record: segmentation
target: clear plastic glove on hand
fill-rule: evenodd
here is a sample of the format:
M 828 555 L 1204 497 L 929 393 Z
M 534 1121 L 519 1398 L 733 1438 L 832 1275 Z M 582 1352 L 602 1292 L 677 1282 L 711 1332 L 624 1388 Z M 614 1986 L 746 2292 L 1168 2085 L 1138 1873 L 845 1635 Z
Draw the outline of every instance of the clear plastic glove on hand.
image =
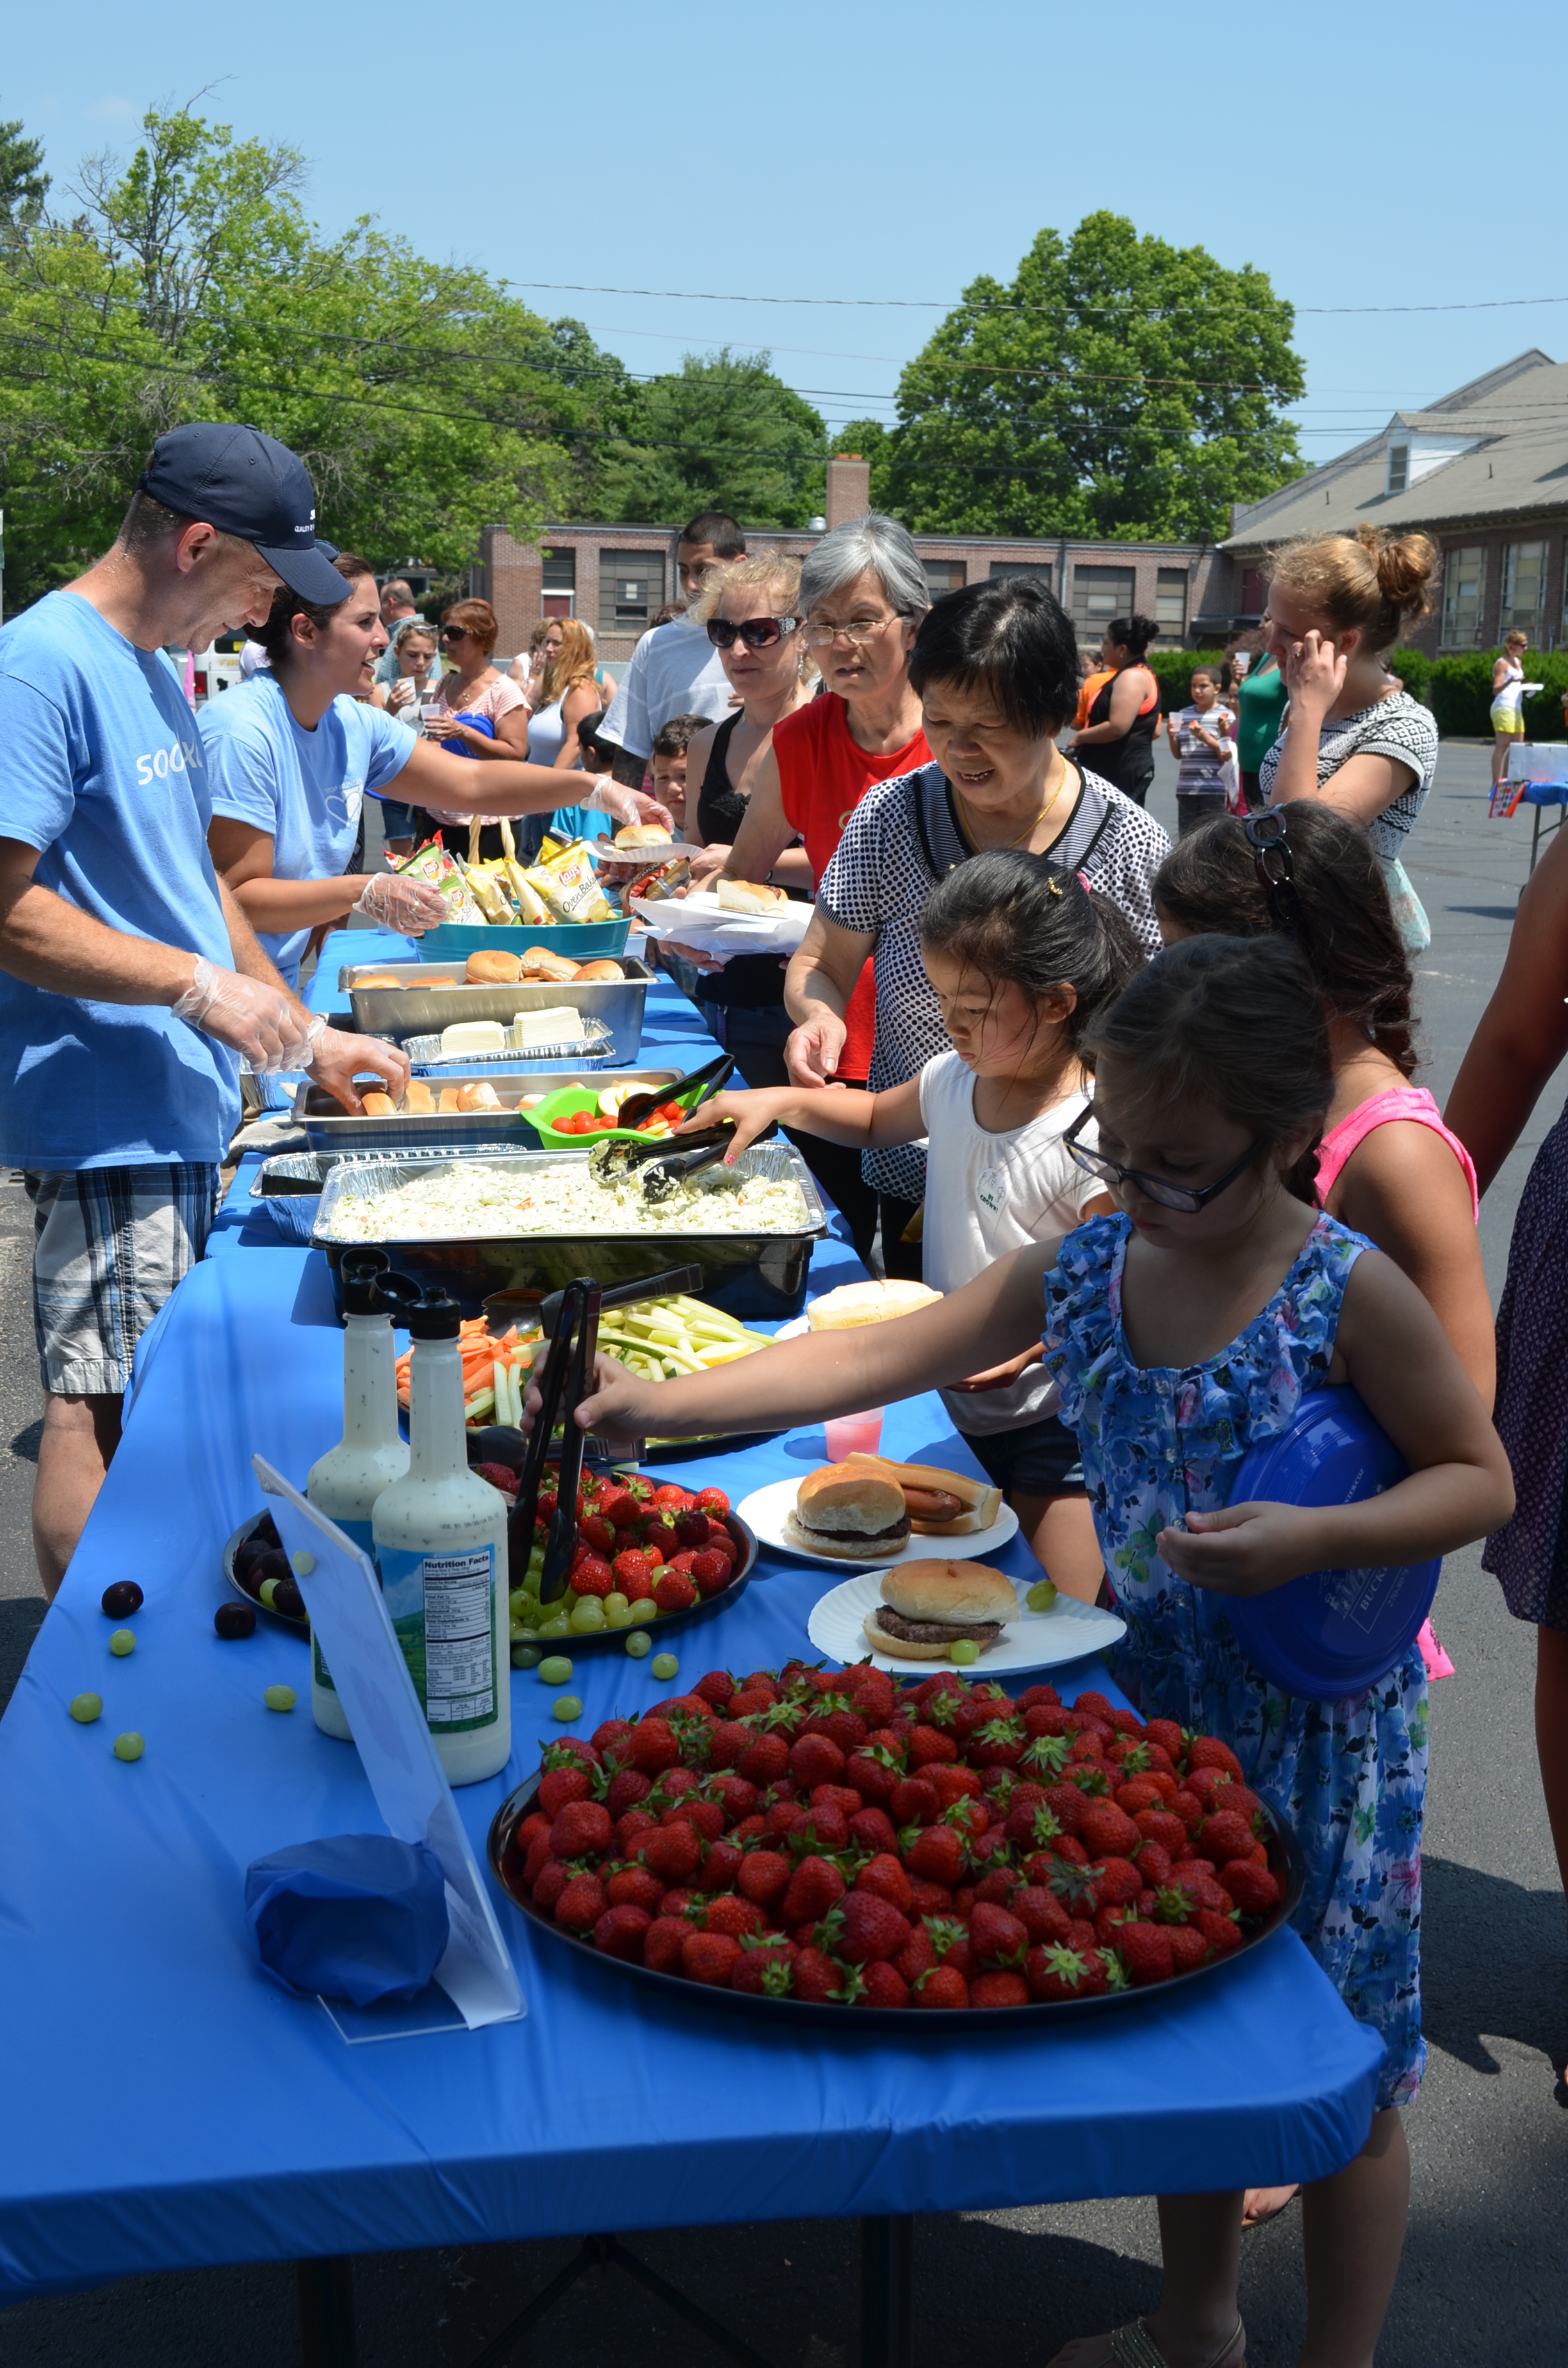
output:
M 438 891 L 426 883 L 387 873 L 370 876 L 358 901 L 350 908 L 393 933 L 415 936 L 443 923 L 449 917 L 448 905 Z
M 191 985 L 172 1005 L 173 1015 L 239 1052 L 256 1075 L 270 1075 L 305 1065 L 312 1027 L 309 1015 L 280 988 L 212 963 L 197 956 Z
M 381 1040 L 334 1029 L 319 1016 L 311 1021 L 306 1056 L 293 1065 L 308 1068 L 314 1078 L 353 1116 L 362 1113 L 363 1104 L 355 1079 L 370 1072 L 379 1076 L 394 1102 L 400 1100 L 411 1076 L 411 1064 L 400 1048 Z
M 593 789 L 579 801 L 586 811 L 607 814 L 622 825 L 642 824 L 663 827 L 674 837 L 674 817 L 666 807 L 640 791 L 629 788 L 607 774 L 597 778 Z

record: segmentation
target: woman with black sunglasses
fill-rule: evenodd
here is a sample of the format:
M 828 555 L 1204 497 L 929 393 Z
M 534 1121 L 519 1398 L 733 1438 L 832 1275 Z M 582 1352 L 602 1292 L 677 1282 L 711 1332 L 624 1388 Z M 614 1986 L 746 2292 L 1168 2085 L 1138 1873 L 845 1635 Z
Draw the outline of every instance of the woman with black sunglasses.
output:
M 440 632 L 440 653 L 449 668 L 435 697 L 438 713 L 426 721 L 426 733 L 451 753 L 487 761 L 528 759 L 528 710 L 522 692 L 491 663 L 500 627 L 490 604 L 475 598 L 459 602 L 443 612 Z M 498 814 L 464 814 L 443 809 L 425 809 L 437 836 L 472 860 L 476 855 L 490 860 L 507 852 Z

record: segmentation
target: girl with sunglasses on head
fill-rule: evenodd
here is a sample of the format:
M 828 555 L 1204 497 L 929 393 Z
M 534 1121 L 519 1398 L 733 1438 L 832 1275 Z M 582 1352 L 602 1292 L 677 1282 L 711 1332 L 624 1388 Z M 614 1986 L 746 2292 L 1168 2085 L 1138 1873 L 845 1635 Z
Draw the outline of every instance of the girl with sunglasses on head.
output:
M 1102 1185 L 1077 1164 L 1063 1137 L 1088 1114 L 1089 1079 L 1079 1051 L 1084 1035 L 1144 960 L 1142 948 L 1118 908 L 1036 856 L 997 849 L 952 871 L 933 891 L 921 916 L 921 958 L 951 1047 L 926 1061 L 916 1077 L 877 1093 L 801 1088 L 720 1095 L 688 1123 L 696 1130 L 732 1118 L 737 1129 L 728 1163 L 775 1121 L 790 1129 L 809 1160 L 813 1134 L 853 1151 L 928 1142 L 921 1279 L 943 1293 L 960 1289 L 1009 1251 L 1112 1207 Z M 994 1483 L 1002 1486 L 1037 1559 L 1062 1591 L 1094 1602 L 1104 1573 L 1074 1437 L 1054 1413 L 1055 1391 L 1035 1347 L 943 1394 L 949 1415 Z
M 439 651 L 449 668 L 433 698 L 438 713 L 426 723 L 426 734 L 449 752 L 485 761 L 529 759 L 528 711 L 521 691 L 491 663 L 499 628 L 494 610 L 486 601 L 462 600 L 442 612 Z M 435 836 L 470 859 L 494 860 L 507 851 L 498 814 L 464 814 L 449 809 L 425 809 Z
M 1108 1186 L 1117 1212 L 1007 1255 L 935 1306 L 878 1326 L 799 1337 L 712 1375 L 650 1385 L 605 1359 L 575 1419 L 599 1434 L 670 1437 L 812 1422 L 943 1386 L 1020 1355 L 1040 1334 L 1079 1448 L 1100 1544 L 1127 1627 L 1116 1670 L 1143 1714 L 1222 1737 L 1248 1783 L 1296 1833 L 1307 1875 L 1294 1926 L 1346 2006 L 1385 2043 L 1369 2138 L 1354 2162 L 1303 2190 L 1309 2320 L 1302 2359 L 1369 2368 L 1399 2264 L 1408 2201 L 1408 2160 L 1398 2112 L 1420 2083 L 1419 1849 L 1426 1752 L 1426 1674 L 1415 1648 L 1371 1689 L 1343 1701 L 1293 1697 L 1267 1681 L 1243 1654 L 1225 1608 L 1231 1596 L 1261 1596 L 1310 1570 L 1409 1564 L 1469 1543 L 1506 1517 L 1514 1497 L 1506 1457 L 1479 1397 L 1425 1299 L 1391 1260 L 1314 1205 L 1315 1153 L 1335 1088 L 1320 987 L 1286 939 L 1200 938 L 1164 950 L 1085 1031 L 1099 1145 L 1079 1162 Z M 1246 2341 L 1235 2302 L 1244 2197 L 1224 2190 L 1160 2199 L 1167 2286 L 1159 2309 L 1134 2329 L 1067 2345 L 1057 2368 L 1151 2360 L 1181 2368 L 1241 2368 Z M 1244 1455 L 1290 1425 L 1308 1390 L 1351 1385 L 1405 1457 L 1410 1476 L 1371 1499 L 1329 1508 L 1228 1500 Z

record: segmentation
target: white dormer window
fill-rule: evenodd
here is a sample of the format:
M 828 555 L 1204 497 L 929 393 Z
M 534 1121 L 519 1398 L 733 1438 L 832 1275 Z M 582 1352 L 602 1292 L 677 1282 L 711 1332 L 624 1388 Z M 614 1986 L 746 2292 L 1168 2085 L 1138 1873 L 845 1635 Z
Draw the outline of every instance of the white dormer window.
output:
M 1388 452 L 1386 494 L 1392 496 L 1406 492 L 1410 474 L 1410 449 L 1408 443 L 1390 443 Z

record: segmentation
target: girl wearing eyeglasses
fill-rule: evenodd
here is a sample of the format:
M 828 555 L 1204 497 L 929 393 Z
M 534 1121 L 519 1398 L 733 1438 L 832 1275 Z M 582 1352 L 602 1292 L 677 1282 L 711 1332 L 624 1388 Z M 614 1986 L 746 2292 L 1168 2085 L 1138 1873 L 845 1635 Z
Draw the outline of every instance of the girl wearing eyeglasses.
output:
M 1415 1647 L 1369 1691 L 1343 1701 L 1293 1697 L 1267 1681 L 1243 1654 L 1225 1606 L 1314 1570 L 1411 1564 L 1473 1542 L 1509 1516 L 1514 1494 L 1503 1446 L 1433 1311 L 1395 1264 L 1313 1204 L 1315 1152 L 1335 1087 L 1320 985 L 1288 940 L 1202 937 L 1165 950 L 1086 1032 L 1099 1147 L 1074 1143 L 1080 1164 L 1108 1185 L 1117 1212 L 1010 1254 L 933 1307 L 859 1331 L 808 1334 L 710 1375 L 651 1385 L 601 1357 L 597 1392 L 575 1409 L 585 1430 L 669 1437 L 803 1424 L 911 1396 L 1022 1354 L 1043 1327 L 1046 1367 L 1060 1384 L 1062 1418 L 1075 1430 L 1099 1541 L 1127 1628 L 1116 1670 L 1143 1713 L 1228 1741 L 1246 1782 L 1297 1835 L 1307 1875 L 1294 1926 L 1350 2011 L 1384 2043 L 1370 2135 L 1355 2161 L 1302 2190 L 1311 2359 L 1369 2362 L 1397 2272 L 1407 2212 L 1409 2164 L 1399 2112 L 1421 2080 L 1419 1849 L 1426 1760 L 1426 1675 Z M 1171 2276 L 1160 2308 L 1133 2328 L 1066 2345 L 1053 2368 L 1108 2368 L 1112 2359 L 1189 2360 L 1241 2368 L 1247 2339 L 1235 2304 L 1244 2198 L 1239 2191 L 1162 2197 L 1161 2233 Z M 1228 1500 L 1244 1454 L 1290 1424 L 1305 1393 L 1327 1384 L 1353 1386 L 1406 1459 L 1410 1476 L 1373 1498 L 1333 1508 Z M 1077 1956 L 1086 1991 L 1109 1979 L 1112 1928 Z

